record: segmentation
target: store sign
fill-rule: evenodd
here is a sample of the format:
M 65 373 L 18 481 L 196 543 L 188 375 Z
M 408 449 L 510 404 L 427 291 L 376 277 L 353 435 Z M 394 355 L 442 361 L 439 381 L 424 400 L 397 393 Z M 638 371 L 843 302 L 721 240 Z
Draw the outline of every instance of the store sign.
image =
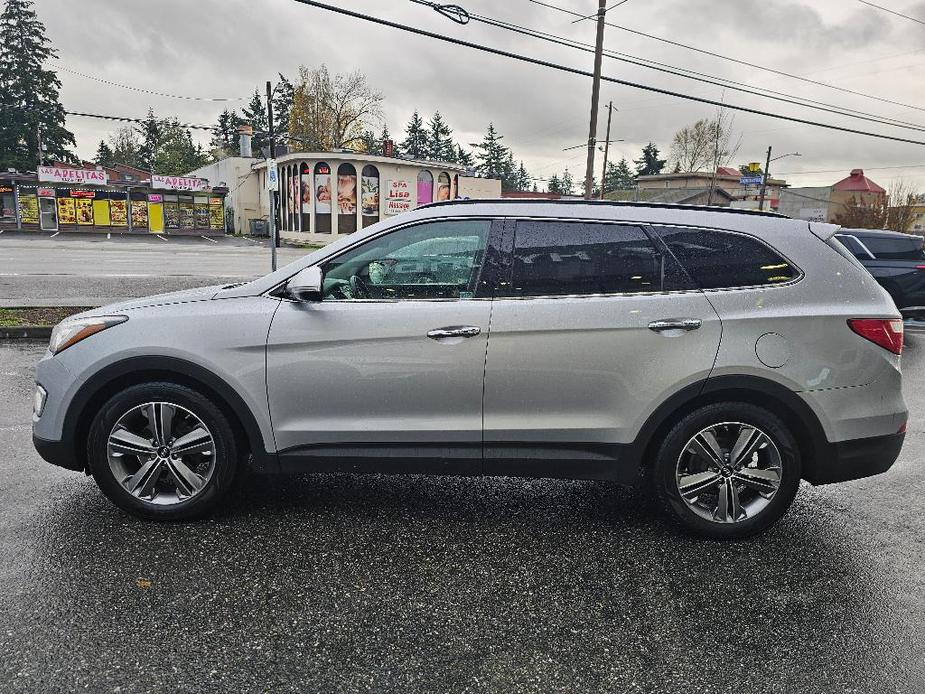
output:
M 744 186 L 751 185 L 760 185 L 762 182 L 762 176 L 744 176 L 740 178 L 739 183 Z
M 186 191 L 192 191 L 196 192 L 205 190 L 208 186 L 208 181 L 204 179 L 157 175 L 156 174 L 151 176 L 151 188 Z
M 14 188 L 10 186 L 0 185 L 0 194 L 6 193 L 10 193 L 14 192 Z
M 70 197 L 75 198 L 95 198 L 95 192 L 87 190 L 70 190 Z
M 55 197 L 55 190 L 52 188 L 37 188 L 37 195 L 41 197 Z
M 86 184 L 104 185 L 108 184 L 108 175 L 106 171 L 102 170 L 74 169 L 76 168 L 38 166 L 38 180 L 44 182 L 52 182 Z
M 275 159 L 267 159 L 266 164 L 267 168 L 266 181 L 266 189 L 269 191 L 279 191 L 279 176 L 276 164 Z
M 396 215 L 412 210 L 412 197 L 411 186 L 406 180 L 388 180 L 386 183 L 386 193 L 384 211 L 385 215 Z
M 158 203 L 162 202 L 163 198 L 161 194 L 149 194 L 147 197 L 149 203 Z

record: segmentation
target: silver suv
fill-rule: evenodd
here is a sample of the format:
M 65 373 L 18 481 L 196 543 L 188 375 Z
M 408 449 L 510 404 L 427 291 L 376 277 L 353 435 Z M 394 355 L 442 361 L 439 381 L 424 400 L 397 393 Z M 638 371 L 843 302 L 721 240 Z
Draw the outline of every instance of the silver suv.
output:
M 103 492 L 123 510 L 149 519 L 184 519 L 209 513 L 226 495 L 245 465 L 257 472 L 349 471 L 588 478 L 648 484 L 668 514 L 692 532 L 715 538 L 743 537 L 777 522 L 791 503 L 802 479 L 821 485 L 885 472 L 899 455 L 908 416 L 901 392 L 902 321 L 890 297 L 834 237 L 837 227 L 758 213 L 681 206 L 529 201 L 460 201 L 430 205 L 371 226 L 248 284 L 205 288 L 125 302 L 71 317 L 55 328 L 47 355 L 38 363 L 33 435 L 39 454 L 52 463 L 93 475 Z

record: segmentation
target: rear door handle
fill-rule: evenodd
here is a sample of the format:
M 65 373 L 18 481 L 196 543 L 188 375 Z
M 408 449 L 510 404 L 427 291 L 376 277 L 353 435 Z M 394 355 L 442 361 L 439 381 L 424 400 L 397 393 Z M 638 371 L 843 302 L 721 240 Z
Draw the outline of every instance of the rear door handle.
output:
M 682 319 L 665 319 L 653 321 L 648 324 L 649 329 L 659 333 L 672 330 L 689 331 L 695 330 L 701 327 L 702 323 L 701 319 L 686 318 Z
M 458 337 L 462 337 L 467 338 L 479 335 L 481 331 L 479 326 L 450 326 L 446 327 L 427 331 L 427 337 L 437 340 L 445 338 Z

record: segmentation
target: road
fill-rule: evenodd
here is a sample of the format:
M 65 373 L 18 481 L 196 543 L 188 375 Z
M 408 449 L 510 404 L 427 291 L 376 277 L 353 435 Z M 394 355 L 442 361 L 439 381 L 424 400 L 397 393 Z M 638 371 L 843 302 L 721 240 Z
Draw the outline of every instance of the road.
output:
M 44 350 L 42 344 L 0 344 L 0 592 L 0 691 L 9 692 L 65 691 L 124 692 L 425 692 L 820 692 L 922 692 L 925 688 L 925 517 L 922 500 L 925 421 L 913 417 L 902 458 L 888 474 L 842 485 L 802 488 L 790 513 L 766 535 L 738 544 L 698 541 L 679 534 L 632 492 L 595 482 L 328 475 L 247 479 L 223 515 L 201 523 L 153 524 L 131 519 L 106 501 L 88 478 L 44 464 L 30 447 L 32 365 Z M 925 340 L 911 344 L 905 356 L 907 398 L 913 413 L 925 407 Z
M 156 237 L 115 237 L 108 239 L 102 235 L 61 234 L 55 237 L 13 232 L 0 234 L 0 306 L 97 306 L 128 298 L 205 285 L 249 280 L 270 271 L 270 248 L 265 240 L 259 242 L 237 238 L 168 237 L 166 241 Z M 278 250 L 280 266 L 307 254 L 311 250 L 283 247 Z

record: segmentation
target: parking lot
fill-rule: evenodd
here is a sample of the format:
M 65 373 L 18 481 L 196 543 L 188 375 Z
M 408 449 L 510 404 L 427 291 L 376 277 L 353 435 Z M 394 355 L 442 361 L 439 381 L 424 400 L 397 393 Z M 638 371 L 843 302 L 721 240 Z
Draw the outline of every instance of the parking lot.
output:
M 158 525 L 133 520 L 105 501 L 90 479 L 48 466 L 32 450 L 29 425 L 33 365 L 45 347 L 37 343 L 5 343 L 0 348 L 0 676 L 4 691 L 359 691 L 650 692 L 921 692 L 925 686 L 925 521 L 923 517 L 923 421 L 914 416 L 902 458 L 887 475 L 837 486 L 802 489 L 786 519 L 765 535 L 739 544 L 689 540 L 662 521 L 637 494 L 597 482 L 327 475 L 245 480 L 226 513 L 208 522 Z M 913 341 L 905 356 L 907 398 L 913 412 L 922 412 L 925 348 Z

